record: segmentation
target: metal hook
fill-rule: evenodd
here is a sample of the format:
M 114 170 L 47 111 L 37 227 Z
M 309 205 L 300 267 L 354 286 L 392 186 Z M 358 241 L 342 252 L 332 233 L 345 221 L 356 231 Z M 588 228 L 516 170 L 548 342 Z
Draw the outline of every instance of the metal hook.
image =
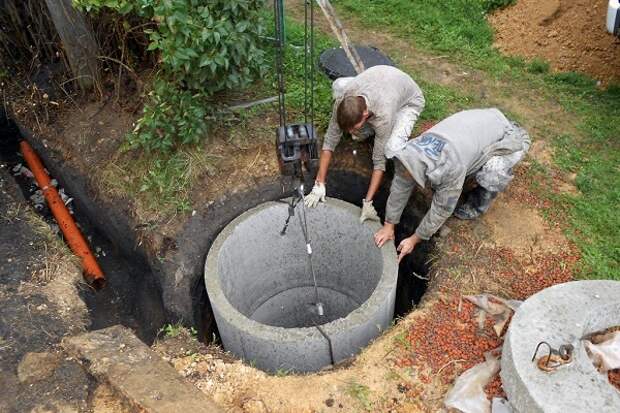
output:
M 543 344 L 547 345 L 549 349 L 549 353 L 547 357 L 545 364 L 546 367 L 548 363 L 554 350 L 553 349 L 549 343 L 545 341 L 540 341 L 535 350 L 534 354 L 531 361 L 534 362 L 538 353 L 538 351 L 541 345 Z

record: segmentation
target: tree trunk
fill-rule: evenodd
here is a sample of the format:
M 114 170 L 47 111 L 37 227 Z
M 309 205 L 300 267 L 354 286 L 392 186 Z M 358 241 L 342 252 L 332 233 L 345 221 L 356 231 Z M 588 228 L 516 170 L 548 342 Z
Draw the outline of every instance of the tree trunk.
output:
M 98 50 L 98 45 L 92 32 L 86 23 L 84 16 L 77 10 L 73 8 L 71 0 L 45 0 L 56 29 L 62 41 L 65 52 L 75 79 L 82 90 L 87 91 L 97 84 L 99 77 L 97 60 Z

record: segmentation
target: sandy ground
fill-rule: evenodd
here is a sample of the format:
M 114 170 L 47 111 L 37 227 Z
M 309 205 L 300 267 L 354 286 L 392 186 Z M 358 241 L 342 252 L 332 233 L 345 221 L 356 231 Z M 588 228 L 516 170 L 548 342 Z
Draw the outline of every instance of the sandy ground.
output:
M 586 73 L 606 83 L 611 81 L 620 82 L 620 39 L 608 33 L 605 29 L 608 0 L 518 0 L 515 5 L 495 12 L 489 19 L 496 32 L 495 45 L 503 52 L 509 55 L 518 55 L 530 59 L 537 57 L 542 58 L 550 62 L 552 68 L 557 71 L 573 71 Z

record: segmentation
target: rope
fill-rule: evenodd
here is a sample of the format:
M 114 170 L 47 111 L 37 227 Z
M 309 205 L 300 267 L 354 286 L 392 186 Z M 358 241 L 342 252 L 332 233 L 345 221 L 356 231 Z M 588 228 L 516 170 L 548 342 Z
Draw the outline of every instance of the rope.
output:
M 310 133 L 314 134 L 314 89 L 315 85 L 314 42 L 314 0 L 304 0 L 304 59 L 303 63 L 304 71 L 304 122 L 308 124 L 308 116 L 310 119 L 311 129 Z M 285 51 L 284 7 L 283 0 L 274 0 L 275 32 L 277 44 L 276 63 L 279 97 L 278 95 L 280 126 L 286 128 L 285 89 L 284 71 L 283 67 Z M 301 182 L 301 168 L 299 169 L 300 179 L 298 188 L 299 194 L 297 200 L 293 199 L 289 207 L 289 214 L 280 235 L 285 234 L 297 204 L 301 199 L 302 207 L 299 216 L 300 224 L 306 245 L 308 264 L 313 280 L 317 311 L 320 317 L 324 315 L 323 306 L 319 299 L 318 286 L 312 260 L 312 249 L 308 231 L 303 189 Z
M 301 201 L 301 214 L 298 214 L 299 220 L 307 250 L 308 264 L 312 276 L 314 287 L 316 304 L 319 314 L 319 316 L 323 316 L 323 310 L 322 305 L 319 298 L 318 287 L 316 279 L 316 275 L 314 269 L 312 261 L 312 250 L 308 232 L 307 221 L 305 206 L 305 199 L 303 191 L 303 185 L 300 185 L 299 190 Z

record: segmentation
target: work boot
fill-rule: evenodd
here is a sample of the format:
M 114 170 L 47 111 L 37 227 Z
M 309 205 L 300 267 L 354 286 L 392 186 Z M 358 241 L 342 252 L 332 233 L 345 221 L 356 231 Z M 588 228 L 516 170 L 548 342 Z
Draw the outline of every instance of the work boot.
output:
M 468 194 L 467 201 L 455 210 L 454 215 L 458 218 L 464 220 L 471 220 L 478 217 L 489 209 L 493 199 L 497 196 L 497 192 L 491 192 L 480 186 L 478 186 Z

